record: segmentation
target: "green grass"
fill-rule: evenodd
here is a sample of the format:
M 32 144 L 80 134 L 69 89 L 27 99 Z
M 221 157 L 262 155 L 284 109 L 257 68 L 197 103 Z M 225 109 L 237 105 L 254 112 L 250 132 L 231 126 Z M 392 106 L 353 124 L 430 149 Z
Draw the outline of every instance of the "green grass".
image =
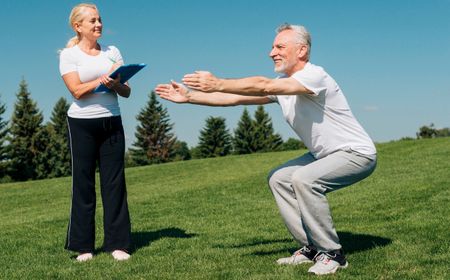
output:
M 97 253 L 93 261 L 85 263 L 75 263 L 74 254 L 63 249 L 70 205 L 70 178 L 66 178 L 0 185 L 0 279 L 272 279 L 317 278 L 307 274 L 308 266 L 279 266 L 274 263 L 277 258 L 288 255 L 297 248 L 282 222 L 266 181 L 268 172 L 282 162 L 299 155 L 304 151 L 292 151 L 189 161 L 127 169 L 128 199 L 131 213 L 134 250 L 131 260 L 127 262 L 115 262 L 110 255 L 101 252 L 102 236 L 101 202 L 97 209 Z M 348 269 L 326 278 L 349 279 L 449 279 L 450 247 L 450 138 L 393 142 L 378 145 L 379 157 L 378 167 L 374 174 L 362 182 L 328 195 L 335 223 L 350 264 Z

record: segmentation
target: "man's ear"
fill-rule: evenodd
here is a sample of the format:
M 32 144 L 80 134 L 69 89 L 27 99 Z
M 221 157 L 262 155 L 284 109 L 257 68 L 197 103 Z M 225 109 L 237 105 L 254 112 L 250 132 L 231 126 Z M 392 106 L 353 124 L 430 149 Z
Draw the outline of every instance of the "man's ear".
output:
M 299 49 L 297 51 L 297 57 L 302 60 L 306 58 L 307 58 L 308 48 L 309 47 L 305 45 L 301 45 Z

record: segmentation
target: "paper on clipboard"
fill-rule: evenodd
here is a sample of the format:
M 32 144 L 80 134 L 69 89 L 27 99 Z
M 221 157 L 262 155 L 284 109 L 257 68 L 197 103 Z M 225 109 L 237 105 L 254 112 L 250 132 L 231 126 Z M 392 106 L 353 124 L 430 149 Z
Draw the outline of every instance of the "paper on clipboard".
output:
M 120 83 L 124 83 L 127 81 L 143 68 L 147 65 L 143 63 L 139 63 L 141 64 L 131 64 L 123 65 L 118 68 L 109 75 L 110 78 L 115 79 L 120 73 Z M 99 86 L 95 88 L 93 92 L 96 93 L 103 92 L 107 92 L 111 90 L 102 84 L 99 85 Z

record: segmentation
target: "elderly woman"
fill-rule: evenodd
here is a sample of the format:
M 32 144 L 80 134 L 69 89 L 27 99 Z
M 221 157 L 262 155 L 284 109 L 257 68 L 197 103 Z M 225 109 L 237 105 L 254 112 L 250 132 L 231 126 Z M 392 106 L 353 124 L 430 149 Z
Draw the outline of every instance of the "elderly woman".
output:
M 117 260 L 125 260 L 130 257 L 129 252 L 131 244 L 131 228 L 128 207 L 124 171 L 124 157 L 125 145 L 124 134 L 118 101 L 118 95 L 126 98 L 130 96 L 131 91 L 128 85 L 120 83 L 120 76 L 112 80 L 108 75 L 124 62 L 117 47 L 100 45 L 98 41 L 102 34 L 102 21 L 96 6 L 91 4 L 80 4 L 74 7 L 70 15 L 70 24 L 76 34 L 67 44 L 60 54 L 60 72 L 65 83 L 73 98 L 73 102 L 68 111 L 68 122 L 72 164 L 72 200 L 70 217 L 65 248 L 78 253 L 77 261 L 86 261 L 92 259 L 95 246 L 95 211 L 96 205 L 95 180 L 96 162 L 99 166 L 102 199 L 104 212 L 104 250 L 112 253 L 113 258 Z M 106 92 L 94 93 L 94 89 L 101 84 L 110 89 Z

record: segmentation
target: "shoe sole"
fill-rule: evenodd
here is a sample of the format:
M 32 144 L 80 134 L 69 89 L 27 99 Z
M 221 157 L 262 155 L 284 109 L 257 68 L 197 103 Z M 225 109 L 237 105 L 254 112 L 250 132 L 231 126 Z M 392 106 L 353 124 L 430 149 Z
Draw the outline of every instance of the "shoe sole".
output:
M 76 260 L 78 262 L 85 262 L 89 261 L 93 259 L 93 255 L 89 256 L 86 256 L 82 258 L 77 257 Z
M 291 261 L 291 263 L 287 262 L 278 262 L 277 260 L 277 264 L 280 265 L 298 265 L 302 264 L 313 263 L 313 261 L 309 260 L 304 260 L 304 261 L 292 263 Z
M 132 257 L 130 256 L 126 256 L 118 257 L 114 255 L 112 255 L 113 259 L 117 261 L 125 261 L 130 259 Z
M 347 261 L 344 265 L 340 265 L 336 267 L 332 270 L 324 273 L 308 271 L 308 272 L 312 273 L 316 275 L 324 275 L 337 273 L 335 272 L 339 269 L 346 269 L 348 267 L 348 263 Z

